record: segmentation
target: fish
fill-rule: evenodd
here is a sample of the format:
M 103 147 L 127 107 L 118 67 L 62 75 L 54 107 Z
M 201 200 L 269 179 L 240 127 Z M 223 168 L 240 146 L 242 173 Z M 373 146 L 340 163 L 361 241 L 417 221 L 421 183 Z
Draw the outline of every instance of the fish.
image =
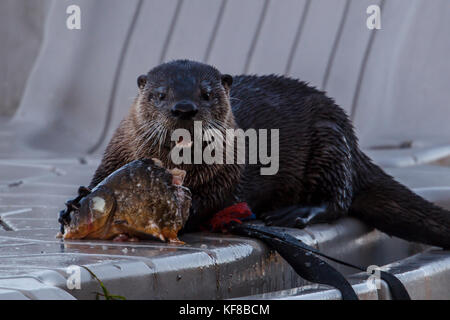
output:
M 75 209 L 71 212 L 68 224 L 64 226 L 64 232 L 61 236 L 65 239 L 89 239 L 108 240 L 112 239 L 118 241 L 147 239 L 175 243 L 184 243 L 178 239 L 178 233 L 183 227 L 188 219 L 191 202 L 191 191 L 182 185 L 186 175 L 186 171 L 176 168 L 166 169 L 158 159 L 142 159 L 131 162 L 116 170 L 102 181 L 87 195 L 81 199 Z

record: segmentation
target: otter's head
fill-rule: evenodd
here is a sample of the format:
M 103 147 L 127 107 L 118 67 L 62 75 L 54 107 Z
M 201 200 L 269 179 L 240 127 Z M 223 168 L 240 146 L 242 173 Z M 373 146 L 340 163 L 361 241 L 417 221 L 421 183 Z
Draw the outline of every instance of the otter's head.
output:
M 178 60 L 160 65 L 151 70 L 148 74 L 139 76 L 137 80 L 139 91 L 136 116 L 136 128 L 140 131 L 136 133 L 142 137 L 141 141 L 145 143 L 142 148 L 147 150 L 151 147 L 158 149 L 161 154 L 152 154 L 164 159 L 164 154 L 177 143 L 171 141 L 171 134 L 177 129 L 186 129 L 193 135 L 194 122 L 201 121 L 203 130 L 214 129 L 224 132 L 226 128 L 234 128 L 234 121 L 230 104 L 230 90 L 232 83 L 232 77 L 226 74 L 222 74 L 215 68 L 207 64 L 186 60 Z

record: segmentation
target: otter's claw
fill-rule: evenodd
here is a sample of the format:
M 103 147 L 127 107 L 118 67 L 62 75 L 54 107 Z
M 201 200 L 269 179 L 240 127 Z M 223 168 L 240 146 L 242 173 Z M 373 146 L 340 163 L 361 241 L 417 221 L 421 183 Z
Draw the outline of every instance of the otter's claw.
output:
M 271 225 L 275 226 L 297 228 L 302 229 L 311 224 L 323 222 L 331 222 L 336 218 L 334 214 L 331 213 L 325 205 L 321 206 L 299 206 L 295 205 L 272 211 L 262 214 L 261 217 L 267 225 Z

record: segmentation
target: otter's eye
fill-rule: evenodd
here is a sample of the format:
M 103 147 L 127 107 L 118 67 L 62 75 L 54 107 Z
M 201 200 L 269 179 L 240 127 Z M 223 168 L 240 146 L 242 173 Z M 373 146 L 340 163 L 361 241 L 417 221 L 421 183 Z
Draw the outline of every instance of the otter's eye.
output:
M 205 101 L 209 101 L 211 96 L 210 92 L 204 91 L 201 94 L 201 98 Z
M 156 88 L 154 91 L 155 98 L 159 101 L 163 101 L 166 100 L 167 92 L 167 88 L 164 86 L 163 86 Z
M 164 101 L 166 97 L 166 94 L 162 92 L 161 92 L 157 94 L 157 96 L 160 101 Z

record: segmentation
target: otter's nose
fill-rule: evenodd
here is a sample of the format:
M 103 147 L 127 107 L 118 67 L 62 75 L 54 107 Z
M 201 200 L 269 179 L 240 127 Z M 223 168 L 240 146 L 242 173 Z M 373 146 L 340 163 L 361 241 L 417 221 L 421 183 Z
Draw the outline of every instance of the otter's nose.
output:
M 178 118 L 184 119 L 187 120 L 192 118 L 197 114 L 198 110 L 197 106 L 193 103 L 188 101 L 182 101 L 184 102 L 179 102 L 174 105 L 171 110 L 172 115 Z

